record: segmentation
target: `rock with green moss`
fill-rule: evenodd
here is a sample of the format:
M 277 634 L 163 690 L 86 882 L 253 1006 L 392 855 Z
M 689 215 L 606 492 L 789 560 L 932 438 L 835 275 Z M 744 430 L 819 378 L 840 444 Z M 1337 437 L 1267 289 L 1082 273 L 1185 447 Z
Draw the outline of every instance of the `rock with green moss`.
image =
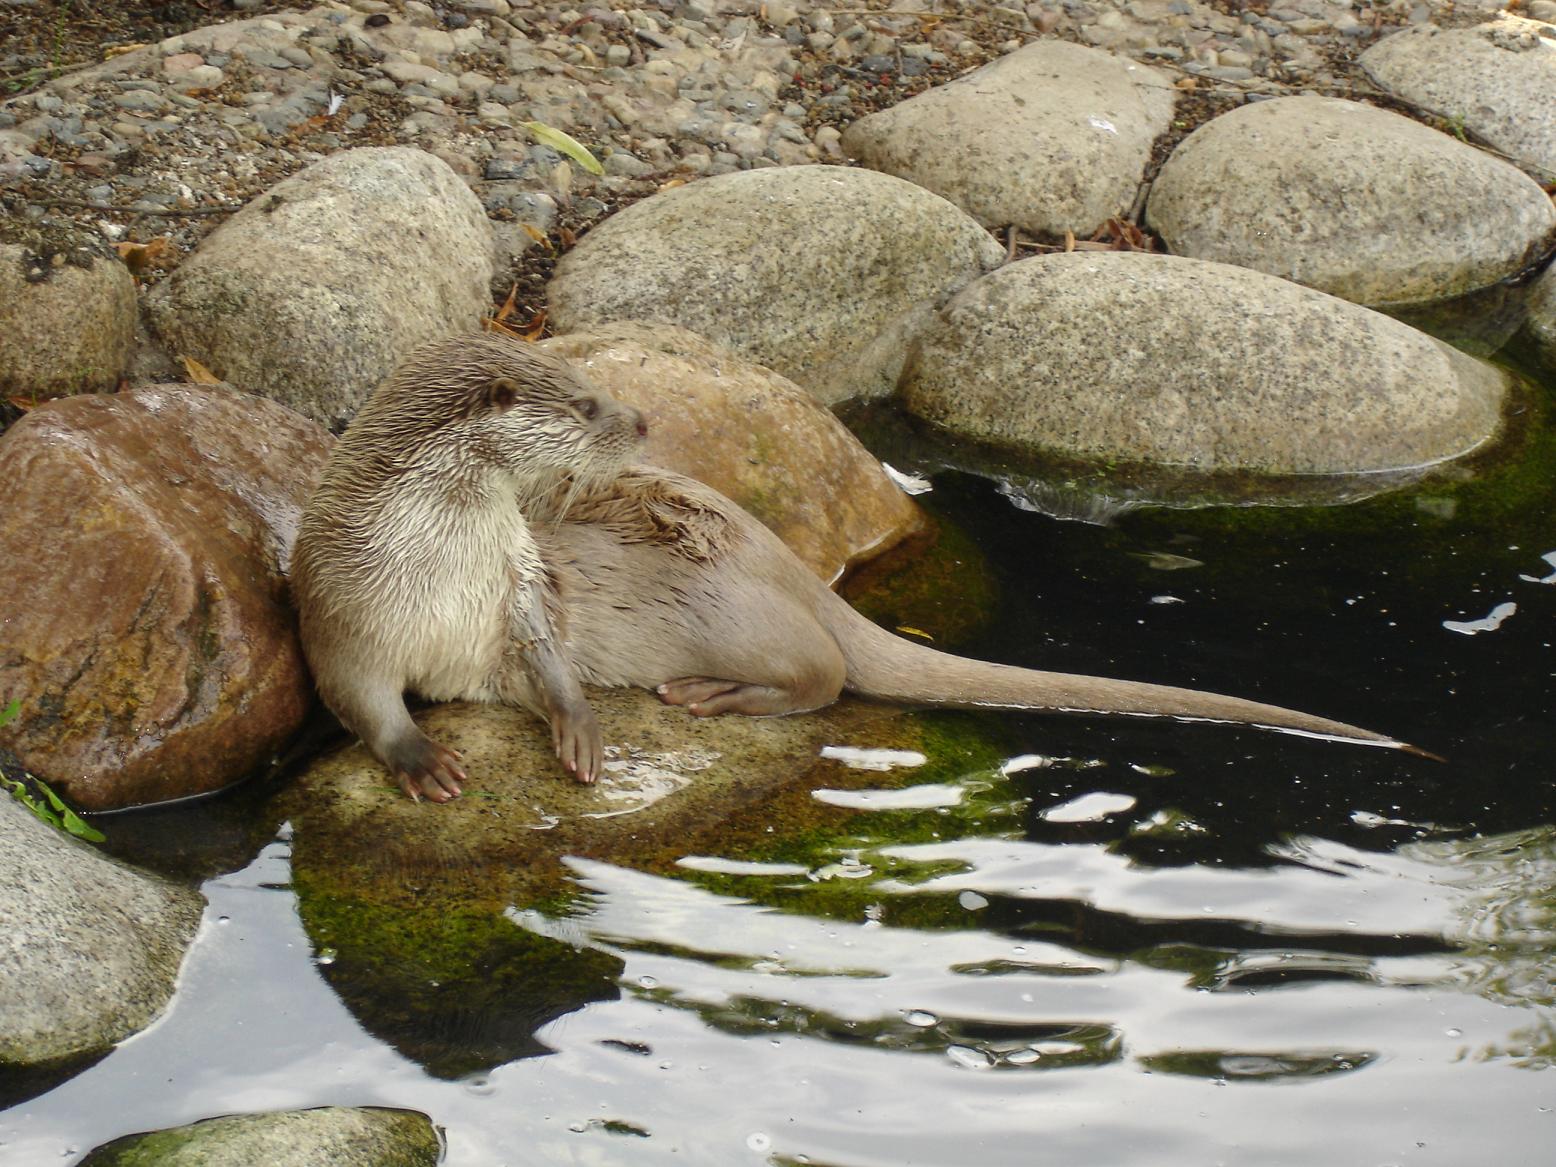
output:
M 302 920 L 317 947 L 329 955 L 322 972 L 365 1027 L 439 1076 L 456 1077 L 544 1049 L 534 1035 L 547 1021 L 597 999 L 615 997 L 619 962 L 613 955 L 536 934 L 515 921 L 516 914 L 538 909 L 561 913 L 577 892 L 562 861 L 568 855 L 671 875 L 686 854 L 768 854 L 835 826 L 840 812 L 809 795 L 818 775 L 833 776 L 839 765 L 820 757 L 825 745 L 943 753 L 926 719 L 891 707 L 846 700 L 821 711 L 793 717 L 696 719 L 637 690 L 592 693 L 608 750 L 605 774 L 595 786 L 579 786 L 560 770 L 538 718 L 511 708 L 454 704 L 436 707 L 417 718 L 429 735 L 462 751 L 469 777 L 463 796 L 446 805 L 412 803 L 360 745 L 316 762 L 282 797 L 282 809 L 294 824 L 294 876 Z M 477 1033 L 465 1021 L 481 1017 Z
M 83 1167 L 255 1167 L 311 1167 L 323 1163 L 335 1167 L 433 1167 L 440 1159 L 440 1140 L 428 1117 L 415 1112 L 376 1108 L 328 1107 L 308 1110 L 264 1113 L 216 1118 L 183 1127 L 130 1136 L 99 1147 L 82 1160 Z

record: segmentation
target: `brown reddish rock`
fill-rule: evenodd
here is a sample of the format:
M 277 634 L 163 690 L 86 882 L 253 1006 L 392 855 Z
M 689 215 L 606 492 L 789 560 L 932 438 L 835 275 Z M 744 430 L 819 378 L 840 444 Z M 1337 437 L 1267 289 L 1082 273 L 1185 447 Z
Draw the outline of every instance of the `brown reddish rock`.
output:
M 23 418 L 0 439 L 0 558 L 7 566 L 8 605 L 0 630 L 0 704 L 19 700 L 21 713 L 0 735 L 25 766 L 84 809 L 109 809 L 172 799 L 219 789 L 253 772 L 293 733 L 311 706 L 311 688 L 286 596 L 284 574 L 301 507 L 322 470 L 330 439 L 322 428 L 279 405 L 220 387 L 154 385 L 123 394 L 82 396 L 51 402 Z
M 850 567 L 886 550 L 924 528 L 922 512 L 887 475 L 879 462 L 831 413 L 802 388 L 772 370 L 732 354 L 692 332 L 672 326 L 622 322 L 547 340 L 544 346 L 579 365 L 604 391 L 644 412 L 649 421 L 649 438 L 644 460 L 707 482 L 739 503 L 775 532 L 820 577 L 832 583 Z

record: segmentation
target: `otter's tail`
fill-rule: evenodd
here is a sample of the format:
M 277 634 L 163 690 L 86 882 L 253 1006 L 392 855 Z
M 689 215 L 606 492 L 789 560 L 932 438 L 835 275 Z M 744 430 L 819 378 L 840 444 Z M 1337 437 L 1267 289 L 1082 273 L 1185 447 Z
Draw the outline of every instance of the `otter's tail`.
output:
M 839 599 L 836 605 L 828 604 L 823 617 L 842 649 L 847 668 L 846 689 L 859 695 L 904 703 L 937 706 L 1166 717 L 1176 719 L 1245 724 L 1306 736 L 1347 741 L 1437 757 L 1410 745 L 1355 726 L 1275 706 L 1204 691 L 1084 675 L 1039 671 L 979 661 L 943 653 L 895 636 L 864 618 Z

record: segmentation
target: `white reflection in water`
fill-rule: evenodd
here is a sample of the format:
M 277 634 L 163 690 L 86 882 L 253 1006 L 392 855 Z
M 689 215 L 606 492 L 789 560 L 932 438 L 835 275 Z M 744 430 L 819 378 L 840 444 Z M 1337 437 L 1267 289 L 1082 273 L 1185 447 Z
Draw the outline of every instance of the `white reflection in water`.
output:
M 1447 630 L 1466 635 L 1475 635 L 1479 633 L 1498 630 L 1504 622 L 1517 613 L 1517 603 L 1507 601 L 1496 605 L 1487 616 L 1477 619 L 1466 621 L 1443 620 L 1441 625 Z

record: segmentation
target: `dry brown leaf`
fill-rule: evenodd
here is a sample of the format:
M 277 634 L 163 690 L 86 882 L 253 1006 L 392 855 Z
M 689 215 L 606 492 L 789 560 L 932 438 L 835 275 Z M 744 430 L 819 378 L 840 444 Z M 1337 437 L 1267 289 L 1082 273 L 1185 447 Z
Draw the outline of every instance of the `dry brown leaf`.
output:
M 148 46 L 143 43 L 135 43 L 105 47 L 103 51 L 103 60 L 109 60 Z
M 169 236 L 160 236 L 145 243 L 127 242 L 116 243 L 114 247 L 121 259 L 134 275 L 140 275 L 149 270 L 160 267 L 175 255 L 175 249 Z
M 535 242 L 551 250 L 552 246 L 551 242 L 548 236 L 538 228 L 531 224 L 524 223 L 520 225 L 522 230 Z
M 500 333 L 518 339 L 525 339 L 524 334 L 516 328 L 494 317 L 485 317 L 482 321 L 483 330 Z
M 564 226 L 559 228 L 558 232 L 559 238 L 564 246 L 570 248 L 576 243 L 576 234 L 568 228 Z
M 547 310 L 543 307 L 535 312 L 525 327 L 524 338 L 529 341 L 538 341 L 543 335 L 547 322 Z
M 497 322 L 504 322 L 512 313 L 515 305 L 517 290 L 517 283 L 515 280 L 505 301 L 493 318 Z
M 1077 243 L 1073 231 L 1067 229 L 1064 233 L 1064 244 L 1063 251 L 1068 252 L 1076 250 Z
M 188 355 L 181 355 L 180 359 L 185 367 L 187 376 L 192 383 L 199 384 L 223 384 L 223 380 L 201 363 Z
M 662 191 L 686 185 L 686 180 L 682 178 L 672 178 L 659 185 L 658 190 Z

